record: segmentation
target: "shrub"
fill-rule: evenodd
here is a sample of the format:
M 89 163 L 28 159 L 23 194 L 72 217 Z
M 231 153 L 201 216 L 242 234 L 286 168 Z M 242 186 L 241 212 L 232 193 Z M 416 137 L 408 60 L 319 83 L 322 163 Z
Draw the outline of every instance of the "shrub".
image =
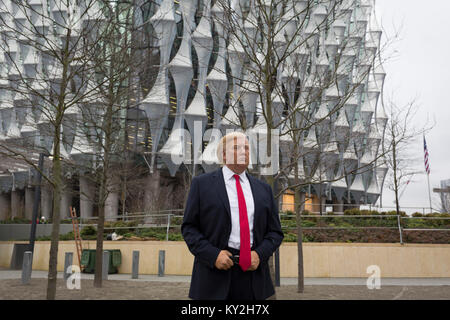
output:
M 124 238 L 130 238 L 134 236 L 136 236 L 132 233 L 126 233 L 122 235 Z
M 348 209 L 344 211 L 344 215 L 360 215 L 360 210 L 356 208 L 351 208 L 353 209 Z
M 440 214 L 432 213 L 429 213 L 425 214 L 425 217 L 436 217 Z
M 296 216 L 294 212 L 287 210 L 289 211 L 282 212 L 282 219 L 287 220 L 296 220 Z
M 169 233 L 168 238 L 169 241 L 180 241 L 184 240 L 182 235 L 179 233 Z
M 412 215 L 412 217 L 423 217 L 423 214 L 419 212 L 414 212 Z
M 181 217 L 171 217 L 171 221 L 170 219 L 171 225 L 181 225 L 183 221 L 183 218 Z
M 337 226 L 343 228 L 350 228 L 354 227 L 354 225 L 346 222 L 339 222 Z
M 97 231 L 95 227 L 93 226 L 85 226 L 80 232 L 80 236 L 82 237 L 91 236 L 95 236 L 97 235 Z
M 302 242 L 314 242 L 314 240 L 315 240 L 313 235 L 303 234 L 302 235 Z
M 368 214 L 369 215 L 380 215 L 380 212 L 379 212 L 375 210 L 370 210 Z
M 138 226 L 139 222 L 140 221 L 135 220 L 134 221 L 130 221 L 126 222 L 127 225 L 131 227 L 134 227 Z
M 286 234 L 285 235 L 283 241 L 288 242 L 297 242 L 297 235 L 293 233 L 288 233 Z
M 429 217 L 440 217 L 444 218 L 446 217 L 450 217 L 450 214 L 446 213 L 440 213 L 434 212 L 436 213 L 429 213 L 424 216 Z
M 72 231 L 68 233 L 63 235 L 60 235 L 59 240 L 63 241 L 67 241 L 74 240 L 74 235 L 73 231 Z
M 31 220 L 25 218 L 21 218 L 15 217 L 14 218 L 5 220 L 0 222 L 2 224 L 31 224 Z
M 143 229 L 139 229 L 136 233 L 138 236 L 143 237 L 149 237 L 156 238 L 159 240 L 165 240 L 166 236 L 166 231 L 165 229 L 157 228 L 145 228 Z
M 383 212 L 380 214 L 385 215 L 397 215 L 397 211 L 395 210 L 390 210 L 392 211 Z M 399 215 L 402 217 L 406 217 L 407 216 L 406 212 L 402 211 L 399 211 Z
M 302 220 L 302 224 L 301 222 L 302 227 L 312 227 L 316 226 L 316 222 L 308 220 Z
M 426 220 L 420 219 L 405 219 L 407 220 L 403 220 L 402 223 L 403 228 L 426 228 L 430 227 Z
M 105 222 L 105 228 L 109 228 L 106 230 L 111 233 L 116 232 L 116 234 L 120 235 L 124 235 L 124 234 L 133 232 L 135 226 L 137 226 L 137 221 L 128 221 L 130 222 L 122 221 L 116 221 L 112 222 Z M 118 228 L 116 229 L 113 228 Z
M 289 228 L 296 227 L 296 220 L 288 219 L 285 218 L 281 219 L 281 224 L 286 227 Z

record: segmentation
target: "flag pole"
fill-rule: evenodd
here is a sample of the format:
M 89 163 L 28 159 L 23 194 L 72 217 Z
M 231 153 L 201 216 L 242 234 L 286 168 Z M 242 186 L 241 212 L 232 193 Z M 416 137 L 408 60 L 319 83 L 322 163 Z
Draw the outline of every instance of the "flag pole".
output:
M 428 150 L 425 137 L 425 135 L 423 132 L 424 150 L 424 158 L 425 170 L 427 175 L 428 189 L 429 201 L 430 209 L 430 213 L 432 213 L 431 193 L 430 190 L 430 183 L 429 178 L 430 172 L 428 158 Z
M 430 209 L 430 213 L 432 213 L 432 207 L 431 198 L 430 185 L 429 174 L 427 174 L 428 188 L 429 201 Z

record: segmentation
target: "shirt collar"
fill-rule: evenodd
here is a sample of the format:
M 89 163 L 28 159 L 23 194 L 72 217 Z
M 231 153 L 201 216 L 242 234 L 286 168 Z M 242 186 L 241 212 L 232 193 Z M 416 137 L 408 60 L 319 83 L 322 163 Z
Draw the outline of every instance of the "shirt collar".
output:
M 225 180 L 234 179 L 233 176 L 237 173 L 235 173 L 229 168 L 225 165 L 223 165 L 223 169 L 222 170 Z M 239 173 L 240 180 L 244 181 L 247 179 L 246 174 L 246 170 L 244 170 L 240 175 Z

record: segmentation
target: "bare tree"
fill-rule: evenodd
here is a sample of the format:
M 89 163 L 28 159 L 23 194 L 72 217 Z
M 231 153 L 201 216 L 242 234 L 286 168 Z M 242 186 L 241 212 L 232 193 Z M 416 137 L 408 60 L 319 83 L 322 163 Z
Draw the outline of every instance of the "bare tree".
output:
M 133 72 L 137 69 L 138 61 L 133 60 L 134 47 L 132 45 L 132 37 L 134 30 L 134 23 L 133 19 L 134 7 L 132 3 L 117 3 L 115 7 L 105 2 L 103 11 L 108 22 L 101 27 L 101 42 L 97 42 L 99 37 L 94 37 L 100 53 L 93 57 L 93 62 L 96 67 L 96 73 L 101 75 L 103 79 L 103 85 L 98 88 L 96 107 L 100 110 L 101 116 L 90 114 L 90 125 L 93 129 L 98 150 L 97 171 L 97 183 L 99 187 L 97 235 L 96 262 L 94 286 L 102 287 L 103 243 L 105 215 L 105 205 L 109 194 L 119 185 L 118 179 L 127 177 L 124 170 L 118 170 L 121 163 L 126 162 L 126 156 L 127 150 L 125 133 L 127 110 L 135 104 L 131 102 L 130 88 L 138 86 L 132 79 Z
M 418 162 L 419 157 L 413 155 L 412 152 L 417 153 L 411 149 L 411 145 L 417 142 L 417 138 L 421 138 L 427 131 L 431 130 L 432 126 L 426 124 L 419 129 L 414 123 L 418 107 L 415 101 L 410 102 L 404 106 L 398 107 L 392 100 L 389 104 L 389 119 L 386 128 L 385 139 L 383 142 L 383 148 L 385 148 L 385 162 L 390 172 L 387 181 L 387 187 L 394 192 L 396 211 L 400 215 L 400 191 L 408 185 L 411 181 L 413 176 L 418 174 L 422 174 L 423 170 L 414 169 L 414 165 Z
M 228 89 L 230 99 L 225 103 L 229 105 L 222 121 L 222 127 L 257 132 L 258 148 L 262 143 L 269 159 L 273 152 L 278 163 L 278 145 L 274 148 L 274 141 L 279 138 L 281 164 L 271 162 L 261 165 L 259 172 L 274 190 L 277 199 L 288 189 L 294 190 L 299 242 L 299 290 L 303 291 L 301 228 L 300 215 L 304 207 L 306 188 L 314 188 L 319 196 L 321 214 L 323 199 L 331 197 L 332 184 L 344 181 L 348 192 L 351 184 L 363 176 L 369 176 L 365 181 L 371 181 L 377 160 L 382 156 L 378 149 L 386 119 L 381 112 L 375 117 L 377 103 L 385 75 L 381 67 L 380 29 L 368 27 L 373 7 L 369 1 L 293 1 L 273 0 L 269 1 L 253 0 L 242 6 L 239 1 L 225 1 L 217 0 L 211 10 L 219 42 L 217 57 L 213 68 L 217 73 L 227 69 L 227 80 L 219 81 L 220 77 L 210 77 L 209 89 L 213 99 L 220 100 Z M 215 116 L 219 117 L 223 110 L 214 105 Z M 364 197 L 367 186 L 357 196 Z M 222 64 L 227 57 L 229 69 Z M 282 188 L 275 188 L 278 181 Z
M 5 54 L 8 68 L 2 71 L 3 99 L 14 105 L 10 119 L 4 119 L 8 126 L 5 138 L 0 141 L 0 147 L 2 154 L 17 161 L 21 161 L 41 172 L 53 190 L 53 225 L 48 278 L 47 299 L 54 299 L 56 293 L 57 257 L 61 209 L 61 195 L 64 190 L 64 176 L 79 171 L 96 172 L 100 188 L 99 204 L 100 210 L 98 247 L 102 249 L 104 215 L 104 206 L 114 169 L 111 158 L 120 153 L 124 143 L 123 122 L 126 117 L 129 95 L 127 88 L 131 65 L 129 32 L 131 27 L 132 3 L 113 3 L 101 0 L 89 0 L 80 3 L 74 0 L 54 1 L 13 1 L 1 1 L 0 19 L 2 36 L 1 49 Z M 46 163 L 49 171 L 37 168 L 36 153 L 46 153 L 52 161 Z M 101 264 L 101 251 L 97 262 Z

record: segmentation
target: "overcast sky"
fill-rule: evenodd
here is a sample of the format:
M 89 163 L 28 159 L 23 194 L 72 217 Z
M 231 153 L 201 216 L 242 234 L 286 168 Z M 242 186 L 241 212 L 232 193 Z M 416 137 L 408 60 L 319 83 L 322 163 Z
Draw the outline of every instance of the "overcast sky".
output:
M 440 180 L 450 179 L 450 105 L 448 96 L 450 95 L 450 0 L 440 0 L 423 1 L 415 0 L 376 0 L 376 13 L 378 23 L 384 32 L 383 39 L 394 36 L 396 31 L 400 31 L 400 39 L 392 44 L 386 53 L 388 60 L 383 65 L 387 74 L 384 86 L 385 102 L 387 97 L 392 97 L 398 105 L 404 105 L 416 97 L 420 108 L 415 122 L 418 126 L 422 125 L 427 117 L 435 121 L 435 126 L 426 136 L 431 171 L 430 180 L 431 188 L 440 186 Z M 426 175 L 415 176 L 412 181 L 405 190 L 399 204 L 405 207 L 429 207 L 427 180 Z M 423 139 L 419 139 L 411 147 L 412 152 L 420 159 L 414 167 L 424 172 L 423 153 Z M 393 206 L 394 197 L 392 191 L 385 188 L 383 192 L 383 206 Z M 431 191 L 433 206 L 440 206 L 440 197 Z

